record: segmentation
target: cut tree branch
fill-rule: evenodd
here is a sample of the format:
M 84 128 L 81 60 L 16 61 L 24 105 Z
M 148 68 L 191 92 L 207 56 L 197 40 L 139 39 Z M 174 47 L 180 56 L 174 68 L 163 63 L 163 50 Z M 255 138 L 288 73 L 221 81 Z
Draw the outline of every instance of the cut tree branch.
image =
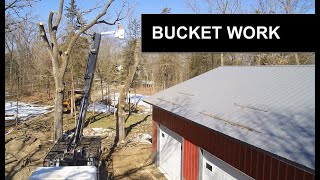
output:
M 52 30 L 52 23 L 54 12 L 52 11 L 50 11 L 48 21 L 49 32 L 53 31 Z
M 59 10 L 57 15 L 56 16 L 55 23 L 54 24 L 54 28 L 57 29 L 58 29 L 58 26 L 61 20 L 63 8 L 64 0 L 60 0 Z
M 44 27 L 42 22 L 39 22 L 38 27 L 39 25 L 40 35 L 41 37 L 45 43 L 46 46 L 51 57 L 51 58 L 53 57 L 52 52 L 52 47 L 51 47 L 45 31 Z

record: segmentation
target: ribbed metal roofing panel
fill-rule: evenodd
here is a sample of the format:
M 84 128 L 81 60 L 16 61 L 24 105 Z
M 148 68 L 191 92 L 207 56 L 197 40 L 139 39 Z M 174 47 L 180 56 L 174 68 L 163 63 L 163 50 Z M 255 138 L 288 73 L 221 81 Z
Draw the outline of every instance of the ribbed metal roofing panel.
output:
M 220 67 L 167 89 L 143 100 L 146 102 L 164 109 L 202 125 L 282 157 L 315 170 L 315 66 L 311 65 L 305 66 L 266 66 L 242 67 L 226 66 Z

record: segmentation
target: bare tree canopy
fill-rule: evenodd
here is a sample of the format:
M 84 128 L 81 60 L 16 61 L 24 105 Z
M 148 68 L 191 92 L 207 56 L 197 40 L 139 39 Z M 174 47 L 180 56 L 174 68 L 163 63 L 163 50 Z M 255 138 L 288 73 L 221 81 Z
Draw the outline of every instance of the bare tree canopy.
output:
M 107 13 L 111 5 L 116 0 L 111 0 L 106 4 L 101 12 L 87 24 L 80 23 L 81 27 L 78 29 L 73 28 L 72 33 L 69 33 L 70 40 L 67 44 L 66 49 L 63 53 L 60 47 L 61 47 L 57 40 L 57 33 L 62 17 L 64 6 L 64 0 L 60 0 L 59 10 L 56 16 L 52 10 L 49 14 L 48 21 L 48 32 L 50 39 L 48 37 L 43 23 L 39 22 L 40 35 L 45 43 L 47 49 L 52 63 L 52 73 L 54 77 L 55 87 L 56 90 L 55 95 L 55 106 L 54 132 L 53 136 L 55 140 L 59 139 L 62 135 L 63 131 L 63 113 L 62 106 L 64 90 L 65 90 L 64 83 L 64 77 L 69 60 L 71 51 L 74 45 L 80 36 L 82 34 L 95 25 L 101 23 L 109 25 L 113 25 L 117 22 L 123 19 L 126 15 L 128 11 L 123 12 L 125 7 L 128 7 L 126 1 L 123 1 L 123 4 L 120 9 L 116 14 L 116 16 L 113 21 L 108 21 L 103 18 Z M 75 7 L 75 3 L 74 0 L 71 6 Z
M 208 12 L 212 14 L 213 13 L 230 14 L 234 14 L 238 12 L 240 7 L 240 1 L 238 0 L 206 0 L 208 5 Z
M 186 0 L 186 7 L 192 10 L 193 13 L 197 14 L 201 13 L 201 9 L 199 0 Z
M 312 9 L 314 8 L 314 3 L 316 3 L 312 0 L 258 0 L 258 6 L 255 13 L 264 14 L 280 14 L 278 13 L 285 14 L 302 14 L 306 13 Z
M 30 17 L 30 9 L 35 3 L 41 1 L 39 0 L 6 0 L 5 3 L 5 17 L 6 15 L 5 22 L 5 33 L 13 31 L 16 29 L 17 29 L 17 25 L 24 21 L 27 21 Z

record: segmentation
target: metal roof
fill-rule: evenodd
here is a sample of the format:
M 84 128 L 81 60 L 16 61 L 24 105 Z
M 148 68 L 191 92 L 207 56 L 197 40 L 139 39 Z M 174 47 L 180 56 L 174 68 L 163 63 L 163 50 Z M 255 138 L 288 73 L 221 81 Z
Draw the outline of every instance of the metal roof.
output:
M 287 66 L 248 66 L 242 67 L 226 66 L 220 67 L 198 76 L 148 97 L 144 101 L 202 125 L 274 154 L 312 169 L 315 170 L 315 65 L 291 66 Z

